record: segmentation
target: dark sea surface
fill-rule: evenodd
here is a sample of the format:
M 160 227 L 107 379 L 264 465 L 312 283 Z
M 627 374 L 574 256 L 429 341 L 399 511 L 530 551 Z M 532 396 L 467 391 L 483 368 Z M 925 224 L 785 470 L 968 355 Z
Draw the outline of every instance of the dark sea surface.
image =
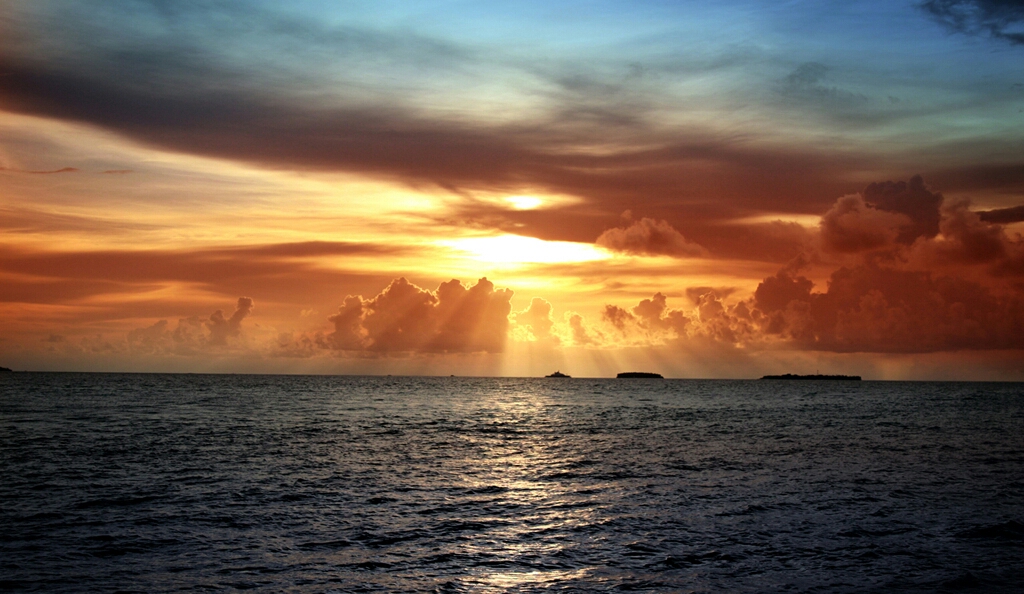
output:
M 572 591 L 739 592 L 1024 592 L 1024 384 L 976 383 L 529 379 L 16 373 L 0 375 L 0 589 L 31 591 L 501 592 Z

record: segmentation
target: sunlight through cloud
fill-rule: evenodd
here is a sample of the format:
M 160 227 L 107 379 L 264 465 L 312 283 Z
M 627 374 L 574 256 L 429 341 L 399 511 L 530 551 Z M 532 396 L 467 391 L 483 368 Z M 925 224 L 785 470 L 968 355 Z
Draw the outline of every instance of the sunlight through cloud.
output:
M 546 241 L 535 238 L 507 234 L 502 236 L 465 238 L 437 242 L 440 245 L 464 252 L 475 260 L 483 262 L 509 264 L 546 263 L 564 263 L 597 261 L 611 258 L 611 254 L 607 251 L 590 244 L 562 241 Z

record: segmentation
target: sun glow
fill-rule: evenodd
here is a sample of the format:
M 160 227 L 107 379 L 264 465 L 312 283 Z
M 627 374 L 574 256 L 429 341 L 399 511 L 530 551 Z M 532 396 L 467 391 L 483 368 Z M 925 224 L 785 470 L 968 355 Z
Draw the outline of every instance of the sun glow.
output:
M 465 238 L 438 242 L 438 244 L 466 253 L 476 261 L 505 264 L 554 263 L 566 263 L 596 261 L 610 258 L 612 254 L 591 244 L 561 241 L 546 241 L 535 238 L 507 234 L 501 236 Z
M 543 200 L 537 196 L 525 195 L 513 195 L 505 198 L 506 202 L 512 205 L 512 207 L 518 210 L 530 210 L 538 208 L 543 204 Z

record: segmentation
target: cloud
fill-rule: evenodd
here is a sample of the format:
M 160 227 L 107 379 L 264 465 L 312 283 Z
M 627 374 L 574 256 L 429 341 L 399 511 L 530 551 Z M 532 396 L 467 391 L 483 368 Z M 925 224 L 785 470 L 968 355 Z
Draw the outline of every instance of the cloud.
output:
M 73 252 L 59 251 L 29 251 L 0 246 L 0 272 L 8 274 L 9 280 L 0 285 L 0 301 L 19 301 L 65 302 L 93 295 L 123 294 L 127 292 L 148 291 L 162 283 L 187 283 L 230 295 L 248 291 L 253 286 L 259 286 L 263 294 L 295 298 L 296 287 L 300 287 L 308 294 L 314 292 L 328 295 L 342 281 L 353 282 L 363 277 L 377 284 L 377 275 L 347 274 L 341 271 L 321 268 L 316 260 L 321 256 L 352 255 L 385 255 L 402 253 L 404 248 L 384 245 L 343 242 L 299 242 L 293 243 L 215 247 L 193 250 L 114 250 Z M 74 222 L 57 221 L 74 229 Z
M 905 215 L 884 211 L 867 204 L 860 195 L 841 197 L 832 208 L 822 216 L 820 225 L 822 244 L 826 250 L 843 253 L 858 252 L 891 246 L 900 234 L 900 228 L 912 225 L 910 218 Z
M 1006 257 L 1011 247 L 1011 242 L 1000 225 L 983 221 L 979 215 L 969 210 L 970 201 L 958 201 L 946 208 L 939 228 L 945 241 L 934 245 L 933 250 L 943 255 L 944 259 L 971 264 L 992 262 Z
M 1005 224 L 1020 222 L 1024 221 L 1024 205 L 1021 205 L 1013 207 L 976 212 L 981 221 L 992 223 Z
M 650 298 L 641 300 L 637 305 L 628 310 L 615 305 L 605 305 L 602 314 L 602 321 L 612 326 L 628 344 L 662 344 L 680 337 L 686 336 L 687 329 L 692 323 L 692 319 L 681 310 L 670 309 L 667 304 L 667 297 L 659 292 Z
M 643 218 L 626 228 L 615 228 L 607 230 L 597 238 L 596 243 L 609 249 L 636 255 L 663 255 L 683 257 L 707 256 L 707 251 L 701 246 L 686 240 L 685 237 L 664 220 L 659 221 L 649 218 Z
M 230 317 L 226 318 L 222 310 L 215 310 L 205 321 L 196 316 L 179 319 L 173 330 L 166 319 L 160 320 L 149 326 L 131 330 L 127 334 L 127 346 L 132 353 L 147 354 L 193 356 L 209 351 L 210 347 L 223 348 L 235 345 L 242 334 L 242 321 L 252 313 L 254 305 L 252 298 L 238 297 L 236 308 Z
M 635 314 L 615 305 L 606 306 L 604 320 L 636 344 L 670 344 L 685 350 L 700 345 L 726 347 L 752 352 L 781 349 L 846 353 L 926 353 L 947 351 L 1024 349 L 1024 301 L 1019 294 L 995 292 L 977 282 L 961 278 L 865 264 L 837 269 L 830 277 L 827 290 L 816 293 L 813 282 L 786 269 L 762 281 L 751 298 L 727 304 L 712 291 L 699 296 L 695 308 L 689 311 L 676 310 L 671 318 L 661 317 L 657 324 L 664 329 L 671 320 L 672 333 L 652 333 Z M 660 308 L 658 296 L 646 303 Z
M 821 217 L 820 228 L 822 246 L 828 251 L 840 253 L 854 253 L 893 247 L 897 245 L 909 246 L 919 239 L 932 239 L 940 232 L 941 208 L 944 199 L 942 194 L 927 189 L 921 176 L 917 175 L 911 178 L 909 182 L 882 182 L 869 184 L 861 194 L 842 197 Z
M 727 298 L 737 290 L 735 287 L 717 287 L 700 286 L 696 287 L 687 287 L 684 292 L 688 300 L 695 304 L 696 304 L 701 296 L 707 293 L 712 292 L 723 298 Z
M 864 95 L 840 89 L 834 86 L 827 86 L 821 83 L 826 79 L 829 67 L 823 64 L 815 62 L 808 62 L 800 65 L 783 80 L 783 95 L 824 106 L 839 107 L 850 107 L 866 103 L 869 99 Z
M 592 346 L 600 344 L 602 336 L 600 332 L 588 328 L 583 317 L 579 314 L 574 312 L 567 312 L 564 316 L 569 328 L 572 344 L 579 346 Z
M 242 320 L 250 315 L 253 307 L 253 299 L 245 297 L 240 297 L 237 302 L 236 308 L 230 318 L 225 319 L 222 310 L 216 310 L 205 323 L 209 331 L 209 343 L 216 345 L 222 345 L 227 344 L 228 339 L 237 337 L 240 333 Z
M 638 104 L 653 103 L 652 114 L 663 115 L 668 86 L 631 91 L 639 82 L 617 82 L 613 101 L 601 77 L 618 76 L 561 62 L 543 67 L 489 51 L 422 37 L 412 32 L 381 31 L 314 22 L 254 7 L 188 5 L 168 12 L 162 3 L 89 3 L 64 8 L 59 16 L 43 5 L 37 18 L 11 19 L 23 42 L 0 46 L 0 109 L 99 126 L 149 146 L 284 169 L 353 172 L 406 183 L 463 191 L 538 191 L 584 198 L 558 214 L 572 215 L 578 224 L 566 227 L 563 218 L 470 205 L 454 218 L 525 225 L 516 232 L 543 238 L 590 241 L 608 228 L 608 215 L 636 205 L 638 195 L 651 205 L 647 212 L 695 241 L 694 232 L 710 214 L 728 213 L 739 207 L 760 208 L 766 197 L 783 198 L 798 211 L 829 197 L 854 190 L 841 174 L 876 160 L 875 155 L 847 153 L 840 159 L 817 149 L 726 133 L 716 124 L 667 125 L 662 117 L 637 117 Z M 479 116 L 472 102 L 460 95 L 445 109 L 433 109 L 436 83 L 426 73 L 473 77 L 495 67 L 510 69 L 546 92 L 554 81 L 573 96 L 530 94 L 543 99 L 522 118 Z M 694 67 L 686 76 L 706 76 L 718 58 Z M 649 66 L 674 77 L 673 66 Z M 392 88 L 395 78 L 404 81 L 401 93 Z M 310 68 L 326 59 L 336 67 Z M 669 60 L 708 61 L 704 56 Z M 261 55 L 257 64 L 239 57 Z
M 684 292 L 695 307 L 689 310 L 670 310 L 662 292 L 630 309 L 606 304 L 601 319 L 624 336 L 651 344 L 716 344 L 753 351 L 782 348 L 825 352 L 920 353 L 966 350 L 1024 349 L 1024 298 L 1018 278 L 1024 275 L 1024 238 L 1009 237 L 1001 226 L 970 210 L 970 202 L 956 199 L 945 205 L 942 195 L 927 188 L 919 176 L 907 183 L 887 182 L 869 185 L 862 195 L 841 197 L 820 219 L 821 251 L 799 256 L 773 275 L 763 279 L 749 298 L 727 299 L 709 287 L 686 287 Z M 836 265 L 823 292 L 800 271 Z
M 920 237 L 931 238 L 938 234 L 941 216 L 940 209 L 943 202 L 942 194 L 929 191 L 920 175 L 915 175 L 907 182 L 895 182 L 889 181 L 870 184 L 862 193 L 865 202 L 878 210 L 906 215 L 912 223 L 901 228 L 896 240 L 901 243 L 908 245 Z
M 558 338 L 552 335 L 552 328 L 554 324 L 552 317 L 552 306 L 550 302 L 538 297 L 534 297 L 526 310 L 516 313 L 514 317 L 517 324 L 528 327 L 533 337 L 538 341 L 551 340 L 558 343 Z
M 8 171 L 38 175 L 45 175 L 69 173 L 76 173 L 80 171 L 78 168 L 72 167 L 65 167 L 54 170 L 32 170 L 16 169 L 4 167 L 0 167 L 0 171 Z
M 328 318 L 335 330 L 321 339 L 325 348 L 347 351 L 366 351 L 382 353 L 423 352 L 503 352 L 508 334 L 512 292 L 507 289 L 495 290 L 493 283 L 484 278 L 468 289 L 457 280 L 442 283 L 436 291 L 424 290 L 403 278 L 393 280 L 381 293 L 370 299 L 349 295 L 336 313 Z
M 972 35 L 986 34 L 994 38 L 1004 40 L 1016 45 L 1024 44 L 1024 31 L 1020 28 L 1024 20 L 1024 5 L 1018 0 L 926 0 L 919 5 L 935 19 L 955 32 Z
M 867 264 L 849 268 L 840 268 L 831 275 L 827 291 L 823 293 L 812 292 L 810 280 L 802 277 L 793 278 L 783 273 L 765 280 L 758 288 L 753 304 L 767 316 L 762 327 L 766 333 L 777 335 L 803 348 L 843 352 L 931 352 L 964 349 L 1024 349 L 1024 303 L 1018 295 L 999 295 L 976 282 L 954 277 L 935 277 L 926 272 L 899 270 Z
M 25 171 L 25 173 L 46 175 L 49 174 L 72 173 L 79 172 L 79 169 L 72 167 L 65 167 L 60 169 L 54 170 L 31 170 Z

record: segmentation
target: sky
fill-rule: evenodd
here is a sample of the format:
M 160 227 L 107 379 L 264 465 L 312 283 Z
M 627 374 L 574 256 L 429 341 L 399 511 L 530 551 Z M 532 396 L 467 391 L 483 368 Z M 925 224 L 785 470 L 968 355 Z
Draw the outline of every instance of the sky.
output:
M 1024 380 L 1024 2 L 1003 0 L 785 2 L 372 0 L 332 1 L 0 0 L 0 365 L 25 370 L 537 376 L 558 370 L 579 377 L 608 377 L 622 371 L 653 371 L 669 377 L 746 378 L 772 373 L 851 373 L 870 379 Z

